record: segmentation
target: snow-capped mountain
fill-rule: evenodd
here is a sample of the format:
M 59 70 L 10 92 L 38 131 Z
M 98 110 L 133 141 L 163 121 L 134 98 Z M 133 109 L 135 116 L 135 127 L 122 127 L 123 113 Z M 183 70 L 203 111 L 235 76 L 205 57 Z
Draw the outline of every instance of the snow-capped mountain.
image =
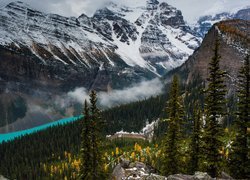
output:
M 203 16 L 198 19 L 196 26 L 195 24 L 194 31 L 195 31 L 200 34 L 201 38 L 202 36 L 203 38 L 208 31 L 213 25 L 214 24 L 218 22 L 231 19 L 235 19 L 250 20 L 250 8 L 243 8 L 235 13 L 225 12 L 217 14 L 212 16 L 212 15 Z
M 111 3 L 105 8 L 97 11 L 93 18 L 103 22 L 109 23 L 111 27 L 109 32 L 113 32 L 111 39 L 114 39 L 113 43 L 118 47 L 117 52 L 128 65 L 138 65 L 142 67 L 149 65 L 152 70 L 162 75 L 162 69 L 169 70 L 182 64 L 198 45 L 200 41 L 185 23 L 182 16 L 181 12 L 165 3 L 158 4 L 160 3 L 155 0 L 147 1 L 147 6 L 136 8 L 120 7 L 115 4 Z
M 113 3 L 109 3 L 105 8 L 97 10 L 93 17 L 88 17 L 84 14 L 77 18 L 73 17 L 68 18 L 53 14 L 47 14 L 34 10 L 28 5 L 21 2 L 14 2 L 9 4 L 4 8 L 0 10 L 0 29 L 1 35 L 0 40 L 0 44 L 10 49 L 17 51 L 27 50 L 38 58 L 45 64 L 53 61 L 57 61 L 65 65 L 79 65 L 88 68 L 99 66 L 110 67 L 117 66 L 117 56 L 129 67 L 137 66 L 152 72 L 156 75 L 160 75 L 169 70 L 182 64 L 199 44 L 201 40 L 197 38 L 184 21 L 181 12 L 175 8 L 165 3 L 160 3 L 156 0 L 149 0 L 146 7 L 142 7 L 132 8 L 123 6 L 119 6 Z
M 88 90 L 93 89 L 100 91 L 112 91 L 112 89 L 121 89 L 146 79 L 153 79 L 182 64 L 199 45 L 201 40 L 186 24 L 180 11 L 165 3 L 160 3 L 156 0 L 148 0 L 145 6 L 137 7 L 128 7 L 109 3 L 103 8 L 96 11 L 91 18 L 83 14 L 78 17 L 65 17 L 54 14 L 47 14 L 36 10 L 22 2 L 13 2 L 0 9 L 0 127 L 15 122 L 19 128 L 27 128 L 67 116 L 74 115 L 76 107 L 74 103 L 60 100 L 77 87 L 83 87 Z M 11 130 L 11 126 L 7 126 L 7 132 Z

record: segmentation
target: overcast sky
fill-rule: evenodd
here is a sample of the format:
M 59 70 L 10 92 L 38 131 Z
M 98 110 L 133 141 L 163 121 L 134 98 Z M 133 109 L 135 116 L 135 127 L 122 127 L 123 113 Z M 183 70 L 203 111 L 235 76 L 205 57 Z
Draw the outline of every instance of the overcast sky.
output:
M 66 16 L 75 16 L 77 17 L 83 13 L 84 13 L 90 16 L 94 13 L 96 9 L 103 7 L 106 2 L 111 1 L 129 6 L 136 6 L 145 5 L 146 0 L 21 0 L 25 2 L 38 10 L 49 13 L 54 13 Z M 210 1 L 204 0 L 158 0 L 162 2 L 166 2 L 171 5 L 181 10 L 183 14 L 186 21 L 192 24 L 196 19 L 202 15 L 209 14 L 214 14 L 219 12 L 230 11 L 234 12 L 240 8 L 250 6 L 250 0 L 208 0 Z M 0 0 L 0 6 L 4 6 L 8 3 L 14 0 Z

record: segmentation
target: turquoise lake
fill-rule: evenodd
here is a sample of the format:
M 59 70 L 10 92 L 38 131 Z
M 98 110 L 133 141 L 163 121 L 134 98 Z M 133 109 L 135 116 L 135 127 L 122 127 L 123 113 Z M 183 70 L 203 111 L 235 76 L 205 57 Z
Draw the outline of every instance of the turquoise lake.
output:
M 0 144 L 4 141 L 9 141 L 13 140 L 18 137 L 30 134 L 47 129 L 47 128 L 59 125 L 63 125 L 68 123 L 73 122 L 79 119 L 80 116 L 76 116 L 78 117 L 72 117 L 63 119 L 49 123 L 43 125 L 28 129 L 14 132 L 4 134 L 0 134 Z

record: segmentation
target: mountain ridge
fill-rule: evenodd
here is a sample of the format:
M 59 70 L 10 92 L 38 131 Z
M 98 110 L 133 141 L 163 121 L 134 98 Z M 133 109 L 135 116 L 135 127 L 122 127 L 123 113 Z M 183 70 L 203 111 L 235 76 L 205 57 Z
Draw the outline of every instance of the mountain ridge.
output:
M 68 18 L 53 14 L 47 14 L 34 10 L 26 4 L 19 1 L 8 4 L 2 11 L 2 21 L 1 26 L 6 28 L 1 31 L 5 38 L 0 40 L 1 44 L 7 46 L 11 45 L 20 50 L 19 42 L 26 47 L 36 56 L 45 63 L 50 59 L 55 59 L 65 64 L 84 65 L 88 68 L 100 64 L 96 61 L 97 57 L 96 52 L 88 53 L 85 52 L 89 50 L 91 52 L 91 46 L 99 51 L 99 55 L 106 61 L 103 62 L 109 66 L 115 65 L 112 59 L 113 54 L 120 56 L 123 61 L 129 66 L 137 66 L 148 69 L 157 75 L 159 74 L 157 71 L 158 66 L 166 71 L 183 63 L 185 58 L 191 54 L 194 49 L 198 47 L 200 40 L 190 34 L 191 30 L 184 22 L 180 11 L 165 3 L 160 3 L 152 0 L 148 2 L 148 7 L 142 8 L 137 8 L 119 7 L 111 2 L 108 7 L 97 10 L 93 17 L 89 17 L 82 15 L 77 18 L 72 17 Z M 176 33 L 171 28 L 166 32 L 162 32 L 163 29 L 158 28 L 160 22 L 158 16 L 166 13 L 172 13 L 173 17 L 169 16 L 164 23 L 167 25 L 173 25 L 176 29 L 179 25 L 171 19 L 175 16 L 180 20 L 179 24 L 189 30 L 186 32 L 192 36 L 183 38 L 179 43 L 186 44 L 190 38 L 194 40 L 193 44 L 189 45 L 183 50 L 180 49 L 169 40 L 166 34 Z M 147 44 L 148 37 L 145 34 L 150 32 L 156 30 L 163 40 L 159 43 L 160 39 L 154 39 L 156 48 L 150 48 Z M 165 61 L 161 60 L 164 65 L 159 65 L 153 62 L 150 57 L 154 53 L 156 57 L 159 50 L 167 61 L 171 61 L 169 67 L 165 67 L 169 64 Z M 130 22 L 130 18 L 124 20 L 124 16 L 129 16 L 130 12 L 135 13 L 140 16 L 135 22 Z M 124 48 L 128 50 L 138 51 L 134 54 L 137 58 L 131 57 L 129 53 L 123 51 Z M 162 45 L 167 44 L 173 46 L 169 49 L 177 48 L 168 53 Z M 16 31 L 13 29 L 23 29 L 21 34 L 20 31 L 13 35 L 5 32 L 8 30 Z M 145 17 L 150 18 L 150 22 L 146 22 L 145 27 L 141 28 L 140 23 L 145 22 Z M 182 55 L 180 57 L 176 56 L 174 61 L 168 54 Z M 14 20 L 16 27 L 8 26 L 7 22 L 13 22 Z M 183 37 L 187 33 L 181 31 Z M 136 8 L 140 13 L 134 12 Z M 140 40 L 146 43 L 141 44 Z M 11 21 L 7 20 L 11 17 Z M 85 47 L 85 51 L 81 50 Z M 121 11 L 120 13 L 115 11 Z
M 208 15 L 200 17 L 193 29 L 199 33 L 201 37 L 204 37 L 205 35 L 212 26 L 214 24 L 220 21 L 234 19 L 250 20 L 250 7 L 248 6 L 249 7 L 244 7 L 235 12 L 224 12 L 216 14 L 212 16 L 213 15 Z
M 122 6 L 111 3 L 96 12 L 91 18 L 83 14 L 78 17 L 65 17 L 54 14 L 47 14 L 36 10 L 21 1 L 13 2 L 0 9 L 0 55 L 0 108 L 0 126 L 18 121 L 20 127 L 24 124 L 31 126 L 37 125 L 72 115 L 76 113 L 71 106 L 75 107 L 74 102 L 68 102 L 70 106 L 61 105 L 60 98 L 64 98 L 67 94 L 76 88 L 83 87 L 89 90 L 94 89 L 98 91 L 112 91 L 112 89 L 122 89 L 132 84 L 162 76 L 167 71 L 182 64 L 199 44 L 201 40 L 195 34 L 184 22 L 181 12 L 175 8 L 165 3 L 160 3 L 155 0 L 149 0 L 146 6 L 134 8 Z M 31 118 L 36 116 L 36 122 Z

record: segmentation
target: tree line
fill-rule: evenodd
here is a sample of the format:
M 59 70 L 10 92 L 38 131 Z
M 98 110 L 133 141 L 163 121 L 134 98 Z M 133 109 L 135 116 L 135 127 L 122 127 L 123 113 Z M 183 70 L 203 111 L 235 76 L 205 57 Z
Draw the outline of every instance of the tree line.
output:
M 223 121 L 225 121 L 227 115 L 226 100 L 227 89 L 224 81 L 226 73 L 220 67 L 219 40 L 215 39 L 214 54 L 209 64 L 209 76 L 207 79 L 208 84 L 205 88 L 204 102 L 196 101 L 193 107 L 192 120 L 192 129 L 191 133 L 186 131 L 187 117 L 184 106 L 184 99 L 180 92 L 178 76 L 174 74 L 169 93 L 169 98 L 165 108 L 166 116 L 163 120 L 167 123 L 167 130 L 162 142 L 161 153 L 161 165 L 160 169 L 162 174 L 167 176 L 172 174 L 185 173 L 193 174 L 197 171 L 205 171 L 214 178 L 221 176 L 221 172 L 226 168 L 222 166 L 229 166 L 228 171 L 236 178 L 249 178 L 249 166 L 250 162 L 248 156 L 249 149 L 248 146 L 248 135 L 247 128 L 249 124 L 250 112 L 250 88 L 249 55 L 246 56 L 243 67 L 239 70 L 238 98 L 237 109 L 237 119 L 235 122 L 236 137 L 233 141 L 231 150 L 227 158 L 225 158 L 223 141 L 224 134 Z M 89 126 L 88 123 L 89 115 L 86 101 L 84 111 L 86 115 L 83 121 L 85 125 L 83 129 L 83 140 L 82 138 L 83 149 L 89 149 L 89 144 L 86 138 L 89 134 L 85 133 Z M 96 167 L 93 163 L 91 168 L 88 163 L 81 168 L 85 170 L 85 174 L 90 174 L 88 179 L 96 179 L 105 173 L 100 170 L 98 171 L 99 175 L 95 177 L 95 173 L 90 171 Z M 94 157 L 94 155 L 90 156 L 91 150 L 86 150 L 82 155 L 83 162 L 90 157 Z M 91 119 L 98 121 L 95 117 L 99 117 L 97 112 Z M 101 163 L 101 157 L 95 164 Z M 95 130 L 90 134 L 95 135 Z M 188 151 L 184 151 L 187 146 Z M 96 142 L 92 141 L 93 146 Z M 191 134 L 191 138 L 187 137 Z M 201 103 L 204 103 L 202 107 Z
M 62 160 L 65 152 L 69 152 L 73 155 L 78 156 L 80 149 L 82 138 L 81 139 L 82 125 L 82 119 L 62 126 L 57 126 L 32 134 L 18 138 L 12 141 L 0 144 L 0 174 L 1 174 L 10 179 L 39 179 L 38 177 L 44 178 L 49 176 L 49 174 L 45 173 L 43 169 L 43 165 L 54 161 L 59 161 L 58 158 Z M 139 132 L 145 125 L 147 121 L 151 122 L 163 114 L 162 110 L 164 106 L 166 98 L 166 94 L 165 94 L 136 102 L 131 103 L 105 110 L 100 112 L 100 116 L 102 117 L 102 124 L 104 127 L 101 132 L 102 136 L 111 135 L 120 130 Z M 120 142 L 116 145 L 121 145 L 121 143 L 126 146 L 127 142 Z M 113 144 L 109 144 L 110 147 L 105 146 L 105 148 L 110 148 L 114 146 Z
M 218 177 L 223 169 L 230 173 L 236 178 L 249 178 L 249 150 L 247 130 L 249 126 L 250 99 L 249 94 L 250 83 L 249 62 L 249 56 L 246 57 L 242 68 L 240 69 L 239 76 L 236 120 L 234 121 L 236 134 L 231 145 L 231 149 L 227 159 L 223 153 L 223 140 L 225 133 L 224 121 L 228 118 L 226 94 L 227 92 L 224 82 L 225 72 L 220 69 L 219 41 L 215 42 L 214 55 L 209 64 L 209 76 L 207 80 L 208 84 L 207 86 L 199 79 L 184 89 L 180 84 L 177 76 L 174 76 L 169 90 L 169 94 L 165 94 L 142 101 L 119 106 L 102 112 L 98 109 L 97 104 L 96 94 L 93 90 L 90 95 L 90 104 L 85 100 L 83 111 L 84 116 L 78 121 L 67 125 L 50 128 L 45 131 L 22 137 L 11 142 L 4 143 L 0 145 L 0 173 L 11 179 L 36 179 L 48 177 L 43 166 L 46 163 L 61 161 L 65 152 L 70 152 L 81 158 L 80 172 L 77 176 L 81 179 L 103 179 L 108 178 L 108 174 L 104 171 L 103 150 L 108 147 L 103 137 L 107 134 L 112 134 L 122 129 L 129 131 L 139 131 L 146 124 L 146 120 L 150 122 L 156 118 L 161 117 L 162 122 L 156 130 L 156 135 L 155 140 L 161 142 L 161 147 L 160 167 L 155 167 L 164 175 L 168 175 L 178 173 L 184 173 L 191 174 L 197 171 L 206 171 L 213 177 Z M 187 91 L 191 92 L 187 96 Z M 230 167 L 225 169 L 226 165 Z
M 224 132 L 223 123 L 227 118 L 226 97 L 227 90 L 224 81 L 226 72 L 222 71 L 219 64 L 221 56 L 219 54 L 219 41 L 216 40 L 214 51 L 214 55 L 209 64 L 209 76 L 207 80 L 208 84 L 205 90 L 204 96 L 205 96 L 204 102 L 196 101 L 191 110 L 193 111 L 191 119 L 193 123 L 192 126 L 191 138 L 188 138 L 189 135 L 185 132 L 184 126 L 187 120 L 184 110 L 184 102 L 179 89 L 178 77 L 174 75 L 170 91 L 169 100 L 166 105 L 167 119 L 167 129 L 162 148 L 163 154 L 163 159 L 162 174 L 167 175 L 181 173 L 193 173 L 196 171 L 205 171 L 213 177 L 219 177 L 222 170 L 228 170 L 233 177 L 243 179 L 249 178 L 250 173 L 249 148 L 249 135 L 246 129 L 249 127 L 250 113 L 250 88 L 249 55 L 246 56 L 243 67 L 239 70 L 239 80 L 237 94 L 238 97 L 236 119 L 234 123 L 236 135 L 231 144 L 227 145 L 232 147 L 226 159 L 223 155 L 223 137 L 225 136 Z M 189 139 L 189 152 L 185 153 L 181 148 L 186 148 L 182 145 Z

